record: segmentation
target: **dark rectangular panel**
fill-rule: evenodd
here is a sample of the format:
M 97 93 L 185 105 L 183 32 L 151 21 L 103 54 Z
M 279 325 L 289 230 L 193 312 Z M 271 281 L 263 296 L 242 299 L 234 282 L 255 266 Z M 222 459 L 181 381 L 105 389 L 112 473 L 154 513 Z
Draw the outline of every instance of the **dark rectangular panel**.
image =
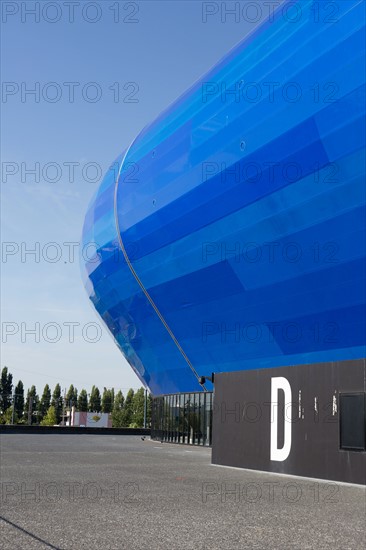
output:
M 353 394 L 340 394 L 340 445 L 341 449 L 365 450 L 365 442 L 366 436 L 365 432 L 366 428 L 365 407 L 365 393 L 355 393 Z

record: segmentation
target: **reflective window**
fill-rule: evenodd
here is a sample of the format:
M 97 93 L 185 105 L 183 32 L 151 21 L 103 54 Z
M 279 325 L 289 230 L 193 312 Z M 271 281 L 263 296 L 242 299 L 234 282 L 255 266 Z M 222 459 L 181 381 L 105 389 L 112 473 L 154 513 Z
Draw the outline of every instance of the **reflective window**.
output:
M 183 438 L 184 430 L 184 395 L 179 394 L 181 395 L 178 396 L 179 402 L 179 437 L 178 441 L 179 443 L 183 443 L 184 442 Z
M 185 444 L 210 446 L 212 435 L 212 392 L 194 392 L 196 393 L 174 394 L 153 398 L 152 411 L 151 437 L 158 440 Z

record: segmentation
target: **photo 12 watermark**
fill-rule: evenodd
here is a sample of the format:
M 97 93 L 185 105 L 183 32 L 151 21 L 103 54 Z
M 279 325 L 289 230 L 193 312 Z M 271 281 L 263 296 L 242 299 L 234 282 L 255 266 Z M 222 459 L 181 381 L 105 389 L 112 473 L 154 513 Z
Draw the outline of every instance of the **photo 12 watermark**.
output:
M 119 24 L 138 24 L 140 21 L 140 13 L 143 2 L 118 0 L 110 1 L 106 0 L 92 1 L 65 1 L 61 0 L 47 1 L 33 1 L 29 0 L 23 1 L 18 0 L 16 1 L 1 1 L 1 19 L 3 24 L 14 22 L 25 24 L 38 24 L 43 23 L 53 25 L 63 23 L 73 24 L 82 22 L 86 24 L 90 24 L 95 25 L 101 22 Z
M 246 104 L 250 105 L 265 102 L 272 104 L 282 103 L 295 104 L 300 102 L 318 104 L 330 104 L 339 100 L 340 85 L 335 81 L 319 82 L 306 83 L 306 87 L 303 82 L 292 81 L 286 82 L 274 81 L 266 80 L 257 82 L 244 79 L 239 79 L 234 82 L 218 81 L 204 81 L 201 85 L 201 98 L 203 105 L 215 99 L 223 104 Z
M 257 25 L 260 21 L 273 23 L 276 17 L 289 24 L 294 24 L 309 20 L 314 23 L 335 24 L 339 20 L 340 12 L 340 5 L 339 1 L 322 0 L 316 1 L 309 5 L 297 1 L 263 0 L 228 0 L 224 1 L 203 1 L 201 4 L 201 21 L 205 24 L 215 23 L 228 24 L 247 24 Z
M 26 103 L 38 104 L 42 103 L 53 104 L 64 103 L 69 104 L 82 103 L 95 104 L 102 101 L 107 101 L 115 103 L 134 104 L 139 103 L 139 97 L 140 87 L 138 83 L 133 81 L 108 83 L 93 81 L 86 82 L 70 81 L 59 82 L 53 81 L 45 82 L 35 81 L 29 82 L 23 81 L 19 82 L 15 81 L 3 81 L 1 87 L 1 101 L 3 104 Z
M 19 241 L 3 241 L 1 244 L 1 263 L 8 264 L 12 264 L 16 263 L 27 264 L 31 263 L 38 264 L 42 263 L 51 264 L 73 264 L 81 261 L 87 264 L 97 266 L 107 257 L 114 264 L 119 264 L 126 263 L 126 255 L 130 261 L 139 257 L 139 253 L 140 247 L 137 241 L 128 241 L 124 242 L 124 250 L 121 249 L 119 240 L 117 239 L 104 245 L 93 241 L 89 242 L 70 241 L 66 242 L 58 242 L 52 241 L 48 242 L 32 241 L 34 242 Z
M 290 481 L 285 483 L 281 482 L 267 481 L 263 482 L 251 481 L 244 483 L 222 482 L 203 482 L 201 495 L 203 504 L 210 504 L 214 503 L 219 504 L 233 503 L 242 504 L 257 504 L 261 502 L 267 503 L 275 505 L 300 503 L 300 502 L 317 504 L 338 503 L 340 496 L 340 486 L 336 483 L 302 483 L 294 481 Z
M 313 265 L 336 264 L 340 262 L 340 254 L 342 250 L 340 244 L 335 241 L 328 241 L 322 242 L 316 241 L 305 244 L 291 240 L 258 242 L 252 241 L 245 242 L 238 240 L 225 240 L 221 241 L 203 242 L 201 246 L 201 260 L 203 264 L 210 264 L 220 262 L 229 261 L 234 264 L 242 264 L 262 266 L 267 265 L 272 267 L 279 264 L 285 265 L 297 264 L 305 260 L 307 266 Z
M 60 243 L 54 241 L 42 243 L 39 241 L 29 242 L 23 241 L 19 242 L 13 241 L 2 241 L 1 262 L 5 264 L 19 262 L 23 264 L 28 263 L 42 263 L 55 264 L 62 263 L 73 264 L 81 259 L 86 263 L 99 264 L 102 258 L 102 253 L 103 247 L 95 242 L 88 242 L 84 243 L 78 242 L 64 242 Z M 114 256 L 116 263 L 121 255 L 115 252 Z
M 1 343 L 6 344 L 19 343 L 24 344 L 37 343 L 56 344 L 62 341 L 69 344 L 73 344 L 80 339 L 87 343 L 95 344 L 101 340 L 103 333 L 101 325 L 96 322 L 81 323 L 78 321 L 65 321 L 61 323 L 54 321 L 50 321 L 43 323 L 39 321 L 31 322 L 22 321 L 18 322 L 10 321 L 1 321 Z
M 251 344 L 259 346 L 265 344 L 284 343 L 298 347 L 300 343 L 309 345 L 312 344 L 333 344 L 341 342 L 341 332 L 339 324 L 335 321 L 329 320 L 322 322 L 313 321 L 306 322 L 288 321 L 280 322 L 280 321 L 246 322 L 236 321 L 234 319 L 229 322 L 207 321 L 203 321 L 201 327 L 201 341 L 208 346 L 214 343 L 227 344 Z
M 113 182 L 119 181 L 123 183 L 138 183 L 139 164 L 134 162 L 129 162 L 121 164 L 116 161 L 105 169 L 100 162 L 93 161 L 83 162 L 72 160 L 67 160 L 60 162 L 54 160 L 42 161 L 35 160 L 33 161 L 3 161 L 1 164 L 1 183 L 6 184 L 55 184 L 60 182 L 64 184 L 79 184 L 84 182 L 90 184 L 100 183 L 103 178 L 111 178 Z
M 294 160 L 288 161 L 283 161 L 266 159 L 265 161 L 261 162 L 246 158 L 243 158 L 232 164 L 226 162 L 204 161 L 201 166 L 201 179 L 202 183 L 212 180 L 227 185 L 242 185 L 246 184 L 255 185 L 273 185 L 288 184 L 297 182 L 307 177 L 315 184 L 335 184 L 340 182 L 340 170 L 338 164 L 334 162 L 329 162 L 325 164 L 321 164 L 317 161 L 310 163 L 302 164 Z M 243 139 L 237 143 L 237 154 L 246 150 L 246 141 Z
M 213 413 L 220 424 L 238 424 L 242 425 L 259 423 L 262 419 L 267 418 L 270 424 L 277 426 L 277 420 L 279 415 L 289 424 L 297 424 L 302 422 L 306 417 L 306 422 L 312 424 L 338 424 L 338 396 L 336 392 L 333 394 L 331 399 L 326 400 L 322 400 L 316 395 L 309 398 L 303 396 L 303 392 L 300 388 L 293 396 L 291 400 L 284 402 L 280 406 L 279 402 L 253 401 L 255 400 L 239 401 L 228 401 L 215 399 L 213 405 Z
M 86 482 L 67 481 L 63 482 L 55 481 L 47 481 L 37 482 L 32 483 L 30 482 L 4 482 L 0 483 L 0 502 L 4 505 L 18 503 L 55 503 L 63 501 L 70 502 L 83 502 L 96 503 L 106 501 L 117 503 L 130 504 L 139 503 L 140 490 L 139 483 L 135 481 L 121 482 L 117 482 L 107 485 L 92 481 Z

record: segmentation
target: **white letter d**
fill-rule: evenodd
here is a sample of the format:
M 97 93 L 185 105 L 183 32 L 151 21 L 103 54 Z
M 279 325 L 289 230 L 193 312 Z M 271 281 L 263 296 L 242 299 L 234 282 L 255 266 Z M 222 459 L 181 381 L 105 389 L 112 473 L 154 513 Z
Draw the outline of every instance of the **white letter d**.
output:
M 292 409 L 291 404 L 292 394 L 290 385 L 287 379 L 283 377 L 271 378 L 271 423 L 270 446 L 270 459 L 273 461 L 285 461 L 289 455 L 291 448 L 292 426 Z M 278 447 L 277 437 L 278 431 L 278 391 L 283 389 L 284 393 L 284 445 L 280 450 Z

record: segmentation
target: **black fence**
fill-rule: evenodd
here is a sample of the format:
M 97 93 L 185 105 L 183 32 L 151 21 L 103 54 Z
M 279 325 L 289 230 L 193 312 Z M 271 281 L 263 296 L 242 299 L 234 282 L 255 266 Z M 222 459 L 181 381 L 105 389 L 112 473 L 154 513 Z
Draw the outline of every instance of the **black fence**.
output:
M 153 398 L 152 405 L 151 435 L 152 439 L 175 443 L 206 446 L 211 446 L 212 440 L 212 416 L 213 396 L 212 392 L 199 392 L 195 393 L 186 393 L 166 395 Z

